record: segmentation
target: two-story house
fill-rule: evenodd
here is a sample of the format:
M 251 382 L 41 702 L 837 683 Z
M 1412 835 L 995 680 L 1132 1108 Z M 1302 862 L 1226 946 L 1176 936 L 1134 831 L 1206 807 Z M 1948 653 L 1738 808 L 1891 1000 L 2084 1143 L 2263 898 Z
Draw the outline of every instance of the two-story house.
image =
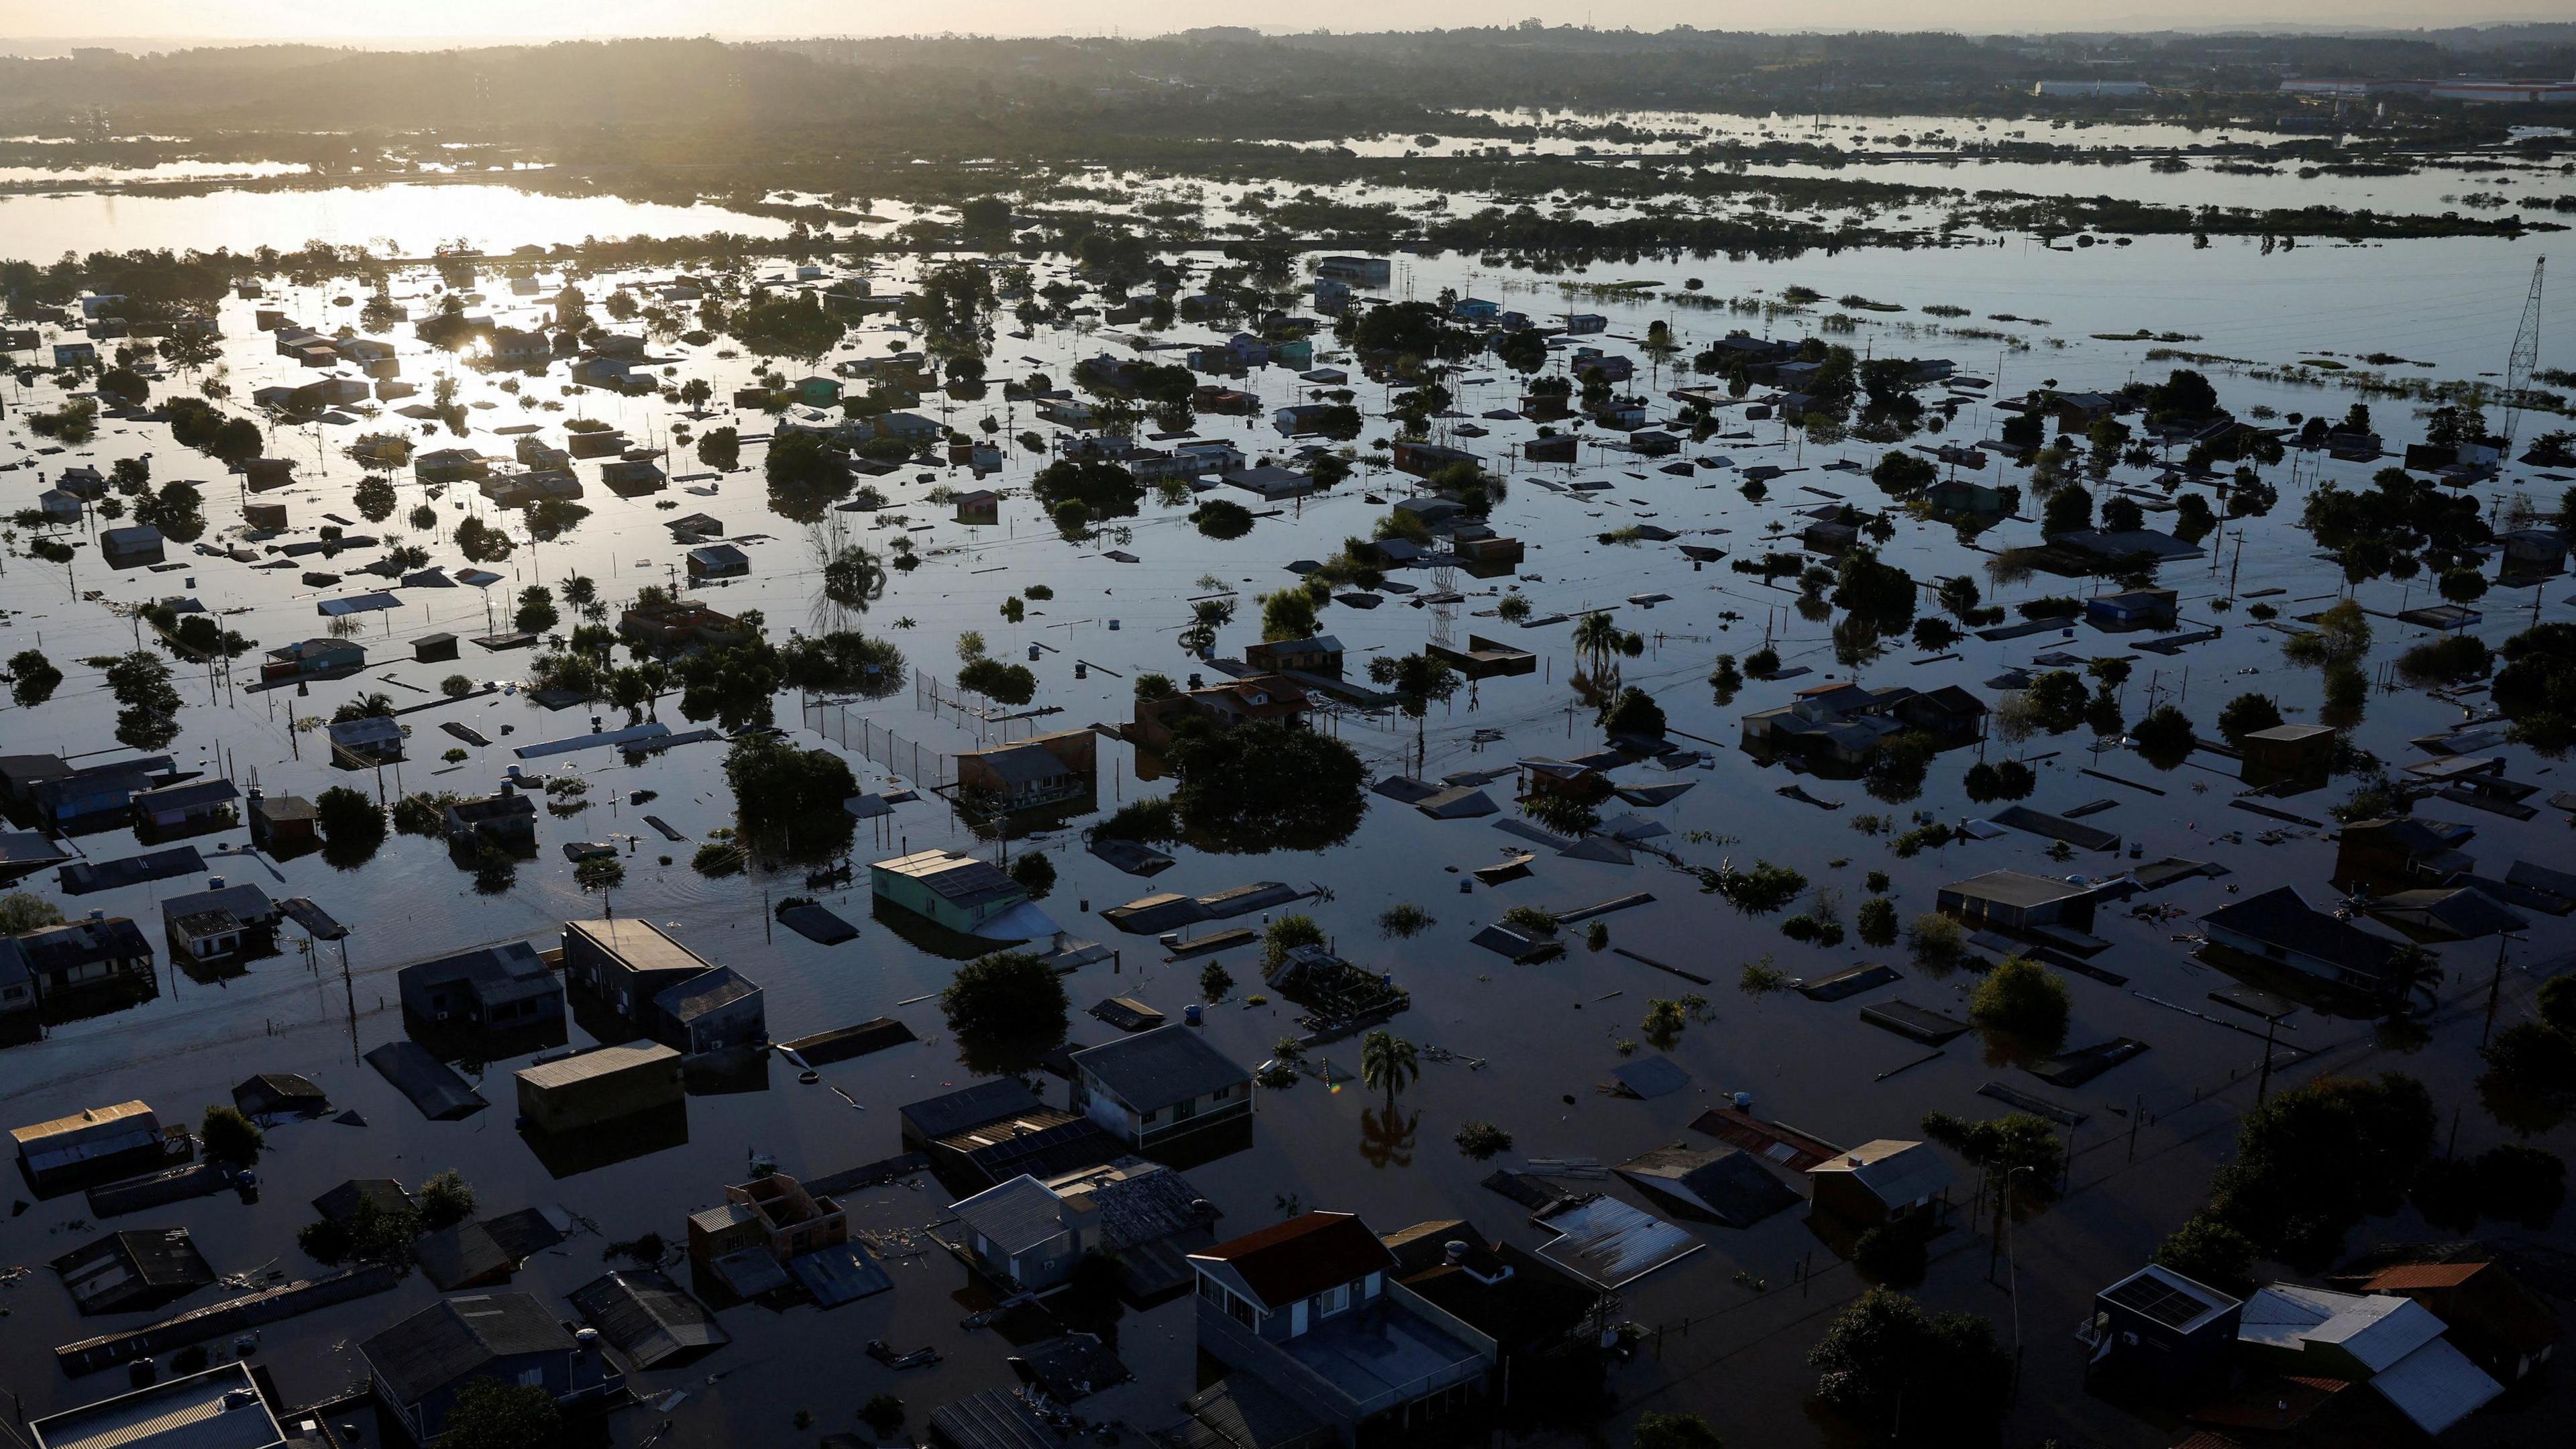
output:
M 1289 1399 L 1349 1447 L 1367 1435 L 1420 1432 L 1481 1402 L 1497 1349 L 1495 1341 L 1390 1280 L 1397 1258 L 1354 1214 L 1310 1212 L 1189 1256 L 1196 1278 L 1196 1330 L 1199 1349 Z

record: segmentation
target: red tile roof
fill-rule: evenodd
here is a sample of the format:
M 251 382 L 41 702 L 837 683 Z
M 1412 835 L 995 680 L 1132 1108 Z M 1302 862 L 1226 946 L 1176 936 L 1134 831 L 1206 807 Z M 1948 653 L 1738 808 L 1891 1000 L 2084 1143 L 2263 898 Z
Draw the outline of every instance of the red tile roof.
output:
M 1232 1268 L 1265 1305 L 1279 1308 L 1394 1265 L 1392 1252 L 1352 1213 L 1310 1212 L 1210 1248 L 1195 1256 L 1220 1260 Z

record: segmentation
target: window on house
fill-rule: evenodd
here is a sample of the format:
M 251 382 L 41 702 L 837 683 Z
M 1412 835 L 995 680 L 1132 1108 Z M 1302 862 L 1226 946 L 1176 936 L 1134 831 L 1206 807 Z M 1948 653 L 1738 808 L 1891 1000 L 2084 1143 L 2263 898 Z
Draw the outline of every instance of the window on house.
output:
M 1256 1316 L 1250 1304 L 1244 1300 L 1229 1294 L 1226 1300 L 1226 1305 L 1229 1316 L 1239 1323 L 1247 1327 L 1257 1327 Z
M 1176 1104 L 1173 1108 L 1173 1116 L 1176 1121 L 1187 1120 L 1195 1116 L 1197 1109 L 1197 1103 L 1195 1099 L 1188 1099 Z
M 1226 1086 L 1216 1089 L 1211 1095 L 1211 1100 L 1221 1102 L 1230 1099 L 1234 1091 L 1233 1086 Z
M 1333 1286 L 1315 1298 L 1315 1310 L 1318 1317 L 1329 1317 L 1347 1310 L 1350 1306 L 1352 1296 L 1351 1285 L 1346 1283 Z

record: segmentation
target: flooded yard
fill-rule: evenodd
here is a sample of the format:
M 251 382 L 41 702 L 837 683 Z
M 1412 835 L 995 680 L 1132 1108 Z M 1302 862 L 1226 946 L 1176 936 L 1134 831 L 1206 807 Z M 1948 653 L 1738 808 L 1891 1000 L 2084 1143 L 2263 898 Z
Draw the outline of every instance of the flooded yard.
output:
M 1425 481 L 1387 462 L 1400 387 L 1372 380 L 1328 330 L 1312 363 L 1344 370 L 1363 422 L 1338 485 L 1276 500 L 1230 484 L 1146 497 L 1135 515 L 1061 528 L 1030 495 L 1077 435 L 1001 385 L 1111 357 L 1175 363 L 1231 324 L 990 319 L 986 387 L 926 391 L 911 410 L 994 450 L 985 467 L 908 459 L 865 485 L 878 506 L 795 508 L 763 480 L 780 421 L 736 393 L 923 346 L 923 329 L 876 309 L 821 355 L 775 367 L 726 335 L 690 341 L 682 324 L 645 342 L 644 376 L 675 391 L 576 387 L 564 355 L 529 370 L 477 368 L 420 341 L 410 325 L 360 327 L 368 287 L 353 277 L 273 278 L 222 303 L 219 360 L 157 368 L 154 403 L 221 381 L 291 482 L 255 490 L 143 418 L 100 416 L 94 438 L 58 444 L 35 434 L 68 395 L 46 371 L 73 328 L 6 358 L 0 501 L 24 511 L 70 469 L 143 458 L 203 493 L 203 541 L 154 566 L 110 569 L 94 512 L 49 532 L 75 544 L 68 565 L 31 553 L 22 521 L 0 569 L 0 655 L 40 649 L 66 676 L 49 701 L 0 716 L 8 755 L 117 754 L 103 667 L 86 662 L 149 647 L 142 606 L 191 599 L 256 645 L 228 670 L 176 660 L 178 769 L 274 795 L 480 795 L 507 770 L 580 785 L 546 795 L 535 850 L 503 890 L 483 890 L 442 841 L 398 833 L 349 869 L 324 852 L 280 860 L 228 826 L 194 845 L 203 872 L 72 895 L 51 868 L 17 886 L 74 919 L 130 915 L 158 943 L 162 901 L 220 878 L 310 900 L 350 929 L 224 972 L 156 967 L 157 996 L 0 1050 L 0 1106 L 13 1126 L 139 1097 L 180 1123 L 257 1072 L 319 1083 L 341 1114 L 273 1129 L 252 1205 L 229 1193 L 96 1224 L 78 1194 L 33 1201 L 0 1225 L 0 1372 L 28 1417 L 88 1401 L 123 1374 L 67 1378 L 47 1351 L 154 1315 L 82 1318 L 45 1264 L 108 1228 L 186 1227 L 219 1273 L 308 1273 L 302 1205 L 345 1179 L 456 1171 L 484 1211 L 560 1210 L 574 1227 L 518 1273 L 550 1303 L 648 1232 L 678 1247 L 690 1215 L 766 1161 L 801 1179 L 905 1150 L 898 1108 L 970 1084 L 936 999 L 957 969 L 871 908 L 865 866 L 938 846 L 995 861 L 1042 851 L 1056 868 L 1040 906 L 1113 954 L 1067 977 L 1074 1042 L 1118 1034 L 1084 1012 L 1127 997 L 1178 1019 L 1205 1005 L 1194 1030 L 1250 1068 L 1298 1032 L 1297 1008 L 1264 989 L 1257 946 L 1177 954 L 1099 913 L 1161 891 L 1199 896 L 1277 881 L 1337 952 L 1411 993 L 1387 1026 L 1423 1051 L 1420 1080 L 1390 1098 L 1358 1082 L 1357 1037 L 1307 1048 L 1312 1072 L 1254 1098 L 1250 1146 L 1185 1169 L 1230 1238 L 1308 1209 L 1355 1211 L 1379 1232 L 1460 1217 L 1533 1250 L 1527 1211 L 1480 1184 L 1497 1168 L 1709 1146 L 1712 1108 L 1846 1145 L 1917 1136 L 1929 1110 L 1976 1120 L 2038 1102 L 2073 1153 L 2066 1195 L 2022 1222 L 2007 1289 L 1960 1171 L 1923 1296 L 2027 1339 L 2011 1440 L 2156 1445 L 2161 1431 L 2087 1400 L 2069 1327 L 2202 1199 L 2235 1115 L 2327 1069 L 2422 1077 L 2461 1152 L 2515 1139 L 2478 1101 L 2478 1049 L 2498 982 L 2499 1021 L 2527 1019 L 2537 982 L 2565 968 L 2565 919 L 2534 916 L 2527 931 L 2439 947 L 2442 1004 L 2411 1034 L 2363 1014 L 2295 1010 L 2268 1082 L 2263 1019 L 2212 997 L 2239 980 L 2194 953 L 2203 913 L 2287 884 L 2322 907 L 2337 848 L 2329 808 L 2361 781 L 2239 807 L 2240 762 L 2207 749 L 2160 769 L 2119 733 L 1982 731 L 1931 762 L 1918 791 L 1765 761 L 1742 747 L 1743 718 L 1835 682 L 1996 698 L 1993 680 L 2116 655 L 2129 669 L 2111 691 L 2125 721 L 2178 704 L 2208 740 L 2222 704 L 2247 691 L 2305 724 L 2327 717 L 2320 672 L 2289 661 L 2297 621 L 2350 596 L 2370 613 L 2372 690 L 2336 721 L 2391 769 L 2485 713 L 2476 694 L 2399 687 L 2387 666 L 2438 631 L 2396 617 L 2429 599 L 2429 578 L 2349 584 L 2299 518 L 2320 488 L 2359 489 L 2423 433 L 2406 399 L 2355 391 L 2338 374 L 2467 381 L 2503 368 L 2538 246 L 2458 238 L 2273 250 L 2248 238 L 1596 263 L 1579 274 L 1498 267 L 1491 257 L 1402 253 L 1384 301 L 1483 298 L 1557 325 L 1596 312 L 1603 330 L 1564 341 L 1637 357 L 1635 393 L 1710 384 L 1642 351 L 1662 323 L 1682 364 L 1733 331 L 1941 361 L 1980 385 L 1925 385 L 1940 422 L 1888 443 L 1793 433 L 1748 392 L 1668 455 L 1627 446 L 1627 434 L 1582 428 L 1572 463 L 1526 458 L 1528 378 L 1479 353 L 1448 377 L 1431 440 L 1465 450 L 1502 483 L 1486 524 L 1525 549 L 1516 566 L 1387 569 L 1322 605 L 1354 683 L 1370 662 L 1483 639 L 1531 652 L 1416 720 L 1355 703 L 1313 723 L 1352 747 L 1372 779 L 1482 786 L 1498 812 L 1436 819 L 1385 792 L 1325 851 L 1224 852 L 1168 843 L 1169 871 L 1131 876 L 1085 848 L 1083 832 L 1121 805 L 1169 793 L 1168 763 L 1114 732 L 1136 719 L 1136 680 L 1224 676 L 1261 637 L 1261 597 L 1419 496 Z M 1879 556 L 1931 586 L 1965 576 L 2005 608 L 2098 582 L 2014 567 L 2005 552 L 2041 543 L 2040 501 L 1978 528 L 1909 510 L 1871 480 L 1889 451 L 1996 439 L 2032 389 L 2111 392 L 2197 365 L 2238 419 L 2336 418 L 2366 400 L 2392 456 L 2347 462 L 2296 448 L 2258 473 L 2278 497 L 2155 571 L 2176 596 L 2175 644 L 2083 620 L 1945 649 L 1837 635 L 1834 611 L 1735 563 L 1789 550 L 1842 506 L 1885 518 Z M 485 944 L 559 945 L 563 921 L 615 915 L 649 922 L 765 990 L 768 1036 L 785 1040 L 884 1016 L 921 1039 L 800 1073 L 778 1055 L 691 1085 L 683 1127 L 550 1165 L 515 1129 L 515 1073 L 540 1054 L 457 1064 L 491 1103 L 460 1121 L 430 1121 L 361 1058 L 407 1034 L 395 973 Z M 778 697 L 790 744 L 844 756 L 870 794 L 926 788 L 856 827 L 854 880 L 814 885 L 802 861 L 709 877 L 692 855 L 736 822 L 723 741 L 524 753 L 630 722 L 603 701 L 549 709 L 529 697 L 546 646 L 486 649 L 526 589 L 581 577 L 614 609 L 649 587 L 759 614 L 775 639 L 855 628 L 901 649 L 904 681 L 883 699 Z M 617 1443 L 804 1443 L 895 1393 L 920 1427 L 929 1408 L 1008 1382 L 1002 1329 L 968 1325 L 993 1304 L 930 1232 L 953 1196 L 926 1172 L 844 1194 L 896 1288 L 833 1310 L 723 1307 L 735 1342 L 690 1367 L 633 1374 Z M 462 237 L 484 251 L 470 308 L 504 329 L 550 322 L 558 289 L 650 299 L 684 267 L 590 271 L 510 249 L 623 235 L 785 236 L 785 224 L 711 208 L 552 197 L 484 185 L 0 198 L 0 253 L 387 242 L 408 257 Z M 1742 1443 L 1824 1442 L 1787 1384 L 1823 1320 L 1863 1284 L 1801 1207 L 1744 1230 L 1692 1223 L 1701 1250 L 1615 1294 L 1651 1342 L 1612 1368 L 1620 1412 L 1688 1407 Z M 2092 882 L 2168 860 L 2207 864 L 2096 915 L 2058 1048 L 2116 1048 L 2097 1077 L 1967 1023 L 1980 972 L 1846 936 L 1839 922 L 1881 896 L 1916 918 L 1945 886 L 1992 870 Z M 524 437 L 562 446 L 595 419 L 655 457 L 670 486 L 630 498 L 576 463 L 586 514 L 558 535 L 531 536 L 469 483 L 391 472 L 395 505 L 368 515 L 363 436 L 512 459 Z M 1562 855 L 1521 826 L 1522 763 L 1595 756 L 1602 728 L 1577 695 L 1582 619 L 1605 614 L 1637 647 L 1615 663 L 1662 710 L 1673 750 L 1609 768 L 1620 847 Z M 996 841 L 920 778 L 888 733 L 937 757 L 1058 730 L 1095 730 L 1097 813 Z M 276 353 L 257 313 L 388 338 L 420 403 L 453 381 L 458 426 L 353 402 L 302 421 L 251 405 L 322 375 Z M 356 1346 L 439 1293 L 419 1273 L 396 1288 L 257 1329 L 247 1346 L 293 1404 L 327 1403 L 363 1379 Z M 1189 1296 L 1128 1310 L 1114 1342 L 1136 1378 L 1077 1411 L 1146 1427 L 1201 1384 Z M 1165 431 L 1236 447 L 1246 462 L 1292 462 L 1274 417 L 1333 386 L 1280 364 L 1213 381 L 1251 395 Z M 915 297 L 944 256 L 754 258 L 739 277 Z M 341 769 L 297 719 L 386 694 L 410 733 L 406 759 Z M 2475 826 L 2479 863 L 2576 870 L 2563 809 L 2526 818 L 2427 804 Z M 350 615 L 361 671 L 254 689 L 266 652 L 338 636 L 320 606 L 383 588 L 394 606 Z M 2001 826 L 1965 779 L 1977 762 L 2024 761 L 2036 777 L 2023 805 L 2111 837 L 2102 849 Z M 411 587 L 353 569 L 411 543 L 461 579 L 456 529 L 469 518 L 507 529 L 507 557 L 479 561 L 497 578 Z M 2508 462 L 2458 489 L 2498 526 L 2556 510 L 2574 472 Z M 2571 612 L 2566 574 L 2498 583 L 2468 629 L 2494 644 Z M 1036 676 L 1033 710 L 962 711 L 953 700 L 963 641 Z M 1553 960 L 1519 961 L 1470 939 L 1519 906 L 1578 917 Z M 862 608 L 825 597 L 825 566 L 847 544 L 914 561 Z M 1774 862 L 1808 883 L 1787 912 L 1748 914 L 1712 887 L 1721 869 Z M 2141 499 L 2171 529 L 2166 447 L 2085 480 L 2103 500 Z M 1895 978 L 1846 998 L 1739 987 L 1753 967 L 1811 984 L 1875 962 Z M 673 520 L 732 546 L 749 570 L 691 586 Z M 2518 744 L 2491 749 L 2538 805 L 2567 789 L 2560 763 Z M 776 922 L 790 895 L 854 923 L 855 939 L 823 946 Z M 560 846 L 600 842 L 625 866 L 623 884 L 585 891 Z M 171 844 L 122 827 L 62 839 L 93 863 Z M 430 268 L 396 270 L 386 286 L 412 320 L 444 293 Z M 1681 1084 L 1646 1098 L 1610 1090 L 1615 1072 L 1667 1060 Z M 1205 659 L 1184 651 L 1196 601 L 1234 605 Z M 1513 1145 L 1490 1163 L 1453 1145 L 1460 1126 L 1485 1120 Z M 1248 532 L 1211 537 L 1192 515 L 1209 498 L 1241 504 Z M 1713 689 L 1718 658 L 1776 654 L 1771 675 Z M 1944 477 L 2029 487 L 1999 452 Z M 2545 364 L 2575 321 L 2563 288 L 2547 299 Z M 279 563 L 328 526 L 375 542 Z M 1629 1184 L 1583 1172 L 1558 1181 L 1664 1210 Z M 704 461 L 681 432 L 741 439 L 732 467 Z M 1032 288 L 1084 278 L 1060 255 L 1028 259 Z M 937 1347 L 937 1364 L 898 1371 L 860 1352 Z M 1002 495 L 991 523 L 959 523 L 956 494 Z M 1649 1032 L 1654 1003 L 1698 997 L 1678 1031 Z M 1783 934 L 1790 913 L 1836 921 L 1831 944 Z M 1910 831 L 1978 823 L 1954 842 L 1901 853 Z M 1214 249 L 1161 254 L 1194 276 L 1232 264 Z M 454 661 L 413 660 L 414 641 L 466 641 Z M 1410 904 L 1429 924 L 1409 937 L 1379 923 Z M 1222 964 L 1237 984 L 1205 1001 L 1203 970 Z M 1998 170 L 1925 166 L 1942 186 Z

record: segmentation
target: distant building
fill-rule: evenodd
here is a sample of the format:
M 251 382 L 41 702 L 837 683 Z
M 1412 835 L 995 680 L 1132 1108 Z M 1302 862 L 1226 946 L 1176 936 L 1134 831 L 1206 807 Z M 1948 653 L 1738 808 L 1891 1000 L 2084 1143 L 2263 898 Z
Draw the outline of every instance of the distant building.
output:
M 689 1057 L 751 1049 L 766 1045 L 765 992 L 731 966 L 717 966 L 661 991 L 654 996 L 655 1034 Z
M 164 561 L 164 536 L 155 528 L 140 524 L 103 530 L 99 537 L 101 558 L 113 569 L 124 569 L 158 564 Z
M 1317 277 L 1363 288 L 1382 289 L 1391 285 L 1392 265 L 1390 260 L 1383 258 L 1339 255 L 1321 257 L 1314 268 Z
M 714 544 L 691 549 L 686 556 L 687 572 L 692 581 L 747 575 L 750 570 L 749 560 L 739 547 L 729 544 Z
M 253 844 L 272 853 L 291 853 L 314 845 L 318 839 L 317 811 L 310 800 L 295 795 L 268 795 L 255 786 L 247 796 L 247 818 Z
M 2564 104 L 2576 101 L 2576 81 L 2434 81 L 2425 86 L 2424 92 L 2429 98 L 2481 104 Z
M 2512 1277 L 2505 1265 L 2493 1261 L 2404 1263 L 2384 1268 L 2363 1278 L 2356 1287 L 2365 1293 L 2401 1295 L 2423 1306 L 2444 1323 L 2450 1341 L 2493 1379 L 2509 1386 L 2532 1376 L 2548 1364 L 2565 1331 L 2545 1301 Z
M 2035 83 L 2032 92 L 2034 96 L 2091 98 L 2143 96 L 2152 92 L 2152 84 L 2140 81 L 2080 79 L 2076 80 L 2042 80 Z
M 416 481 L 423 483 L 446 483 L 487 477 L 489 465 L 480 455 L 466 449 L 451 448 L 425 451 L 414 455 L 412 463 Z
M 2172 626 L 2178 614 L 2178 592 L 2171 589 L 2140 589 L 2092 596 L 2084 601 L 2087 621 L 2105 629 L 2129 629 Z

